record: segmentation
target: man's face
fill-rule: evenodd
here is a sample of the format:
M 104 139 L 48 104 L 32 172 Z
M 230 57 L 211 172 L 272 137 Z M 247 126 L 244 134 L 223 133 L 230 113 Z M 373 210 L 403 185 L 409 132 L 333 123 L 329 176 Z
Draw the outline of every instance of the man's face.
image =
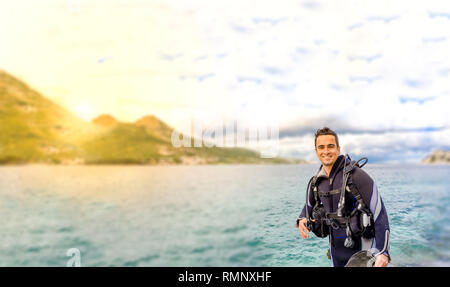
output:
M 334 135 L 322 135 L 317 137 L 316 142 L 316 154 L 317 156 L 324 166 L 332 166 L 337 159 L 340 153 L 340 147 L 337 147 L 337 146 Z

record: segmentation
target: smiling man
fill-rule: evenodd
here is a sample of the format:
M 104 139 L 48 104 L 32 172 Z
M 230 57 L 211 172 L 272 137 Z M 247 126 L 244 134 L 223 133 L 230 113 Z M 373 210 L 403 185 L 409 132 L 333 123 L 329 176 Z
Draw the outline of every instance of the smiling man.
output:
M 390 262 L 389 245 L 389 224 L 386 210 L 375 183 L 369 175 L 360 168 L 359 162 L 352 161 L 348 156 L 340 155 L 340 148 L 337 134 L 329 128 L 325 127 L 315 133 L 315 148 L 316 154 L 322 164 L 317 174 L 309 181 L 307 189 L 307 202 L 297 220 L 297 226 L 303 239 L 309 238 L 308 232 L 312 231 L 318 237 L 329 237 L 330 249 L 326 252 L 335 267 L 345 266 L 352 255 L 361 250 L 371 250 L 376 258 L 374 267 L 384 267 Z

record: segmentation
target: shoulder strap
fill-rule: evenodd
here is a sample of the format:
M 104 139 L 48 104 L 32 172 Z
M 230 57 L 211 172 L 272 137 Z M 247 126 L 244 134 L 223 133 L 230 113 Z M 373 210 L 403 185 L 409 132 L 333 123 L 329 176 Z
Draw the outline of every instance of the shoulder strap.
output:
M 350 173 L 348 179 L 346 188 L 348 192 L 351 192 L 358 204 L 357 208 L 360 209 L 365 208 L 368 206 L 364 201 L 358 189 L 354 183 L 353 184 L 352 175 L 354 173 Z M 363 166 L 365 164 L 364 162 Z
M 311 189 L 312 189 L 315 201 L 315 207 L 319 205 L 320 201 L 319 195 L 318 193 L 318 189 L 316 185 L 317 177 L 318 176 L 313 176 L 312 178 L 311 185 Z
M 367 162 L 367 158 L 362 158 L 361 159 L 357 161 L 351 160 L 349 156 L 347 154 L 344 159 L 343 177 L 343 181 L 342 183 L 340 199 L 338 203 L 337 211 L 337 215 L 340 216 L 344 216 L 345 194 L 346 190 L 351 192 L 351 190 L 348 185 L 349 178 L 353 171 L 356 167 L 360 167 L 364 166 Z M 365 162 L 360 166 L 359 162 L 363 160 L 365 159 Z M 350 161 L 348 164 L 346 163 L 348 158 L 349 162 Z M 357 197 L 361 199 L 361 196 Z M 359 204 L 363 201 L 357 203 L 359 203 Z
M 315 202 L 315 206 L 317 206 L 317 198 L 316 191 L 314 191 L 316 188 L 315 189 L 316 176 L 313 176 L 309 181 L 308 183 L 306 195 L 305 210 L 306 214 L 305 214 L 309 225 L 310 217 L 308 209 L 309 195 L 311 191 L 312 190 L 313 190 L 314 194 Z
M 346 188 L 347 190 L 347 191 L 351 192 L 355 199 L 358 203 L 358 204 L 357 208 L 359 209 L 367 207 L 366 206 L 366 204 L 365 204 L 361 195 L 359 192 L 359 191 L 353 182 L 349 181 Z

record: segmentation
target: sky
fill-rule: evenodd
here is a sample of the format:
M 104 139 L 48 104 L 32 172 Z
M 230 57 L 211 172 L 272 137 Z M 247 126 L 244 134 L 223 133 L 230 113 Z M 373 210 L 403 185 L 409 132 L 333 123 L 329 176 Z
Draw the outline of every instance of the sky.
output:
M 235 119 L 249 126 L 263 126 L 275 123 L 279 125 L 280 155 L 314 160 L 314 131 L 326 125 L 338 132 L 343 153 L 349 153 L 352 157 L 367 156 L 370 162 L 418 162 L 434 149 L 450 149 L 450 123 L 448 113 L 450 99 L 450 1 L 346 1 L 319 1 L 187 0 L 183 1 L 103 0 L 56 0 L 12 1 L 0 0 L 0 68 L 18 77 L 43 94 L 86 121 L 106 112 L 123 121 L 133 121 L 151 113 L 181 131 L 193 117 L 207 125 L 215 125 L 225 120 Z

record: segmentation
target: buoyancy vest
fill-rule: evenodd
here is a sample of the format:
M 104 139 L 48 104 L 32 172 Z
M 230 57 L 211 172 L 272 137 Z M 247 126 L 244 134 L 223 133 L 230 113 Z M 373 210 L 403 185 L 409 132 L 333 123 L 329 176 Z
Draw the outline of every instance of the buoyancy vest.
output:
M 313 176 L 309 181 L 306 196 L 307 203 L 309 199 L 309 192 L 313 192 L 315 203 L 312 209 L 312 215 L 310 216 L 307 207 L 306 209 L 307 227 L 317 236 L 322 238 L 330 235 L 330 228 L 337 229 L 342 228 L 346 228 L 347 237 L 344 243 L 345 247 L 353 248 L 355 237 L 361 237 L 370 238 L 374 237 L 374 225 L 373 216 L 364 202 L 362 197 L 352 179 L 352 173 L 356 167 L 362 168 L 367 163 L 368 159 L 364 157 L 357 161 L 351 160 L 347 154 L 344 160 L 342 187 L 326 192 L 319 190 L 316 184 L 317 176 Z M 328 197 L 337 194 L 341 194 L 336 212 L 327 212 L 322 203 L 319 197 Z M 356 207 L 349 213 L 345 211 L 345 192 L 351 193 L 354 197 L 357 203 Z M 365 162 L 360 164 L 361 160 Z M 347 165 L 347 158 L 349 163 Z

